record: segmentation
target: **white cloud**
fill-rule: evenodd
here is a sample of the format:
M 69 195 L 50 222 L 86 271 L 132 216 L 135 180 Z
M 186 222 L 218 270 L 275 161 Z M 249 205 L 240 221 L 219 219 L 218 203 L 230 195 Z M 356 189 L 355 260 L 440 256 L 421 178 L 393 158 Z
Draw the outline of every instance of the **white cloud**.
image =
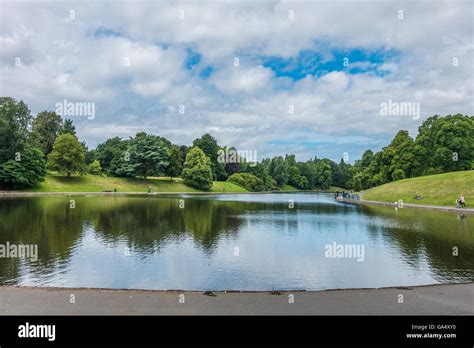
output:
M 92 145 L 114 135 L 131 135 L 139 130 L 155 132 L 177 142 L 189 144 L 193 138 L 210 130 L 223 144 L 257 148 L 263 152 L 270 148 L 268 142 L 306 136 L 322 137 L 326 135 L 337 146 L 350 148 L 351 144 L 344 141 L 336 143 L 335 138 L 349 139 L 356 134 L 364 137 L 368 147 L 379 142 L 381 135 L 388 140 L 400 128 L 409 129 L 413 134 L 423 119 L 433 114 L 474 113 L 473 82 L 472 1 L 445 1 L 361 2 L 355 1 L 313 2 L 300 1 L 238 2 L 118 2 L 81 3 L 73 2 L 2 2 L 0 44 L 0 93 L 25 100 L 34 112 L 54 108 L 55 103 L 64 99 L 96 102 L 98 114 L 94 121 L 81 120 L 78 125 L 79 135 Z M 261 56 L 295 57 L 304 50 L 316 51 L 328 61 L 334 59 L 333 48 L 369 51 L 384 49 L 398 52 L 399 56 L 376 66 L 368 61 L 356 63 L 348 69 L 330 72 L 319 77 L 310 75 L 298 81 L 279 76 L 268 67 L 259 66 Z M 380 118 L 379 104 L 388 100 L 420 102 L 422 116 L 420 120 L 404 118 Z M 186 69 L 187 48 L 200 54 L 200 61 L 194 70 Z M 313 156 L 315 150 L 289 145 L 283 151 L 294 151 L 304 157 Z M 200 78 L 199 71 L 211 65 L 213 71 L 209 78 Z M 352 68 L 368 69 L 367 73 L 349 74 Z M 186 105 L 184 116 L 178 113 L 179 105 Z M 235 56 L 240 58 L 239 68 L 233 66 Z M 15 58 L 21 58 L 21 66 L 15 66 Z M 75 11 L 75 19 L 69 18 L 71 10 Z M 294 113 L 289 112 L 289 105 L 294 105 Z M 397 18 L 402 9 L 403 19 Z M 127 58 L 131 65 L 124 66 Z

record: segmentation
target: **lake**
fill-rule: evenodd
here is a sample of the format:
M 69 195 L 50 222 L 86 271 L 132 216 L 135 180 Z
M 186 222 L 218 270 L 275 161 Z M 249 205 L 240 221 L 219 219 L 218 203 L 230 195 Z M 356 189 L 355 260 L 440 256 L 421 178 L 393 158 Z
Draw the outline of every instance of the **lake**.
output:
M 0 284 L 40 286 L 201 290 L 310 290 L 399 286 L 474 281 L 474 216 L 462 216 L 441 212 L 373 206 L 356 206 L 335 202 L 332 194 L 316 193 L 262 194 L 103 196 L 44 196 L 0 199 L 0 245 L 37 245 L 37 257 L 0 257 Z

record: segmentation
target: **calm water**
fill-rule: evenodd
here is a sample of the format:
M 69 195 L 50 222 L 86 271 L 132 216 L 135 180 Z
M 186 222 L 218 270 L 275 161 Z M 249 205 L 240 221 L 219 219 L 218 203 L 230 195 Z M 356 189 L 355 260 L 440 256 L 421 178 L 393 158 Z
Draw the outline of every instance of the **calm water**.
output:
M 225 290 L 318 289 L 391 286 L 474 281 L 474 216 L 462 217 L 453 214 L 382 207 L 360 207 L 336 203 L 330 194 L 296 194 L 247 194 L 206 196 L 124 197 L 95 196 L 6 198 L 0 200 L 0 244 L 38 244 L 38 261 L 25 258 L 0 258 L 0 284 L 36 285 L 41 286 L 207 290 Z M 330 258 L 325 256 L 325 245 L 358 244 L 364 247 L 364 259 L 360 262 L 355 258 Z M 70 198 L 75 199 L 75 209 L 70 208 Z M 289 200 L 294 200 L 294 208 L 289 210 Z M 179 207 L 181 198 L 185 204 L 183 210 Z M 459 255 L 453 256 L 455 246 Z

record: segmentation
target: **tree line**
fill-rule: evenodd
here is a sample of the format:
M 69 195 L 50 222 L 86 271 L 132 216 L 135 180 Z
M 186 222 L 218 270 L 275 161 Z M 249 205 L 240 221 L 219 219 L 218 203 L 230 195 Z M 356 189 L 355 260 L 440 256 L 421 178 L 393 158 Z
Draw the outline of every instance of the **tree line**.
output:
M 419 128 L 415 139 L 411 138 L 407 130 L 400 130 L 389 144 L 376 153 L 369 149 L 352 165 L 341 159 L 338 163 L 326 158 L 316 158 L 298 162 L 293 154 L 263 159 L 257 162 L 249 162 L 238 153 L 235 147 L 220 146 L 214 137 L 208 134 L 194 140 L 191 146 L 174 144 L 164 137 L 141 132 L 128 139 L 113 136 L 90 151 L 85 143 L 79 141 L 73 122 L 69 119 L 64 120 L 53 111 L 45 111 L 33 116 L 25 103 L 9 97 L 0 97 L 0 186 L 14 189 L 34 186 L 45 178 L 48 170 L 53 170 L 68 177 L 86 174 L 133 178 L 140 177 L 146 179 L 151 176 L 181 177 L 187 185 L 204 190 L 211 189 L 213 181 L 230 181 L 251 191 L 279 190 L 288 184 L 303 190 L 328 189 L 331 185 L 347 189 L 361 190 L 400 179 L 474 168 L 474 116 L 461 115 L 433 116 L 425 120 Z M 237 153 L 223 161 L 220 154 L 230 152 Z

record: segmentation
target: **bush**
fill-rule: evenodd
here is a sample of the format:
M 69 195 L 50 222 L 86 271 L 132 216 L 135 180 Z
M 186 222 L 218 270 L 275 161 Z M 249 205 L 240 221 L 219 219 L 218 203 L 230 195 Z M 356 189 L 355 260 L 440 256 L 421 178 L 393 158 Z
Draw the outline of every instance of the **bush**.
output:
M 102 175 L 103 173 L 100 162 L 98 160 L 94 160 L 93 162 L 88 165 L 88 170 L 89 174 L 96 175 Z
M 405 172 L 401 169 L 397 169 L 392 173 L 392 177 L 393 181 L 401 180 L 405 178 Z
M 247 173 L 235 173 L 228 178 L 227 181 L 230 182 L 234 183 L 240 186 L 245 188 L 250 191 L 254 192 L 258 192 L 266 190 L 265 189 L 264 181 L 254 175 Z
M 21 188 L 33 186 L 39 182 L 43 181 L 46 175 L 46 162 L 44 159 L 44 154 L 38 149 L 30 145 L 25 145 L 22 150 L 18 153 L 18 157 L 14 160 L 9 160 L 0 166 L 0 182 L 4 184 L 8 187 Z

